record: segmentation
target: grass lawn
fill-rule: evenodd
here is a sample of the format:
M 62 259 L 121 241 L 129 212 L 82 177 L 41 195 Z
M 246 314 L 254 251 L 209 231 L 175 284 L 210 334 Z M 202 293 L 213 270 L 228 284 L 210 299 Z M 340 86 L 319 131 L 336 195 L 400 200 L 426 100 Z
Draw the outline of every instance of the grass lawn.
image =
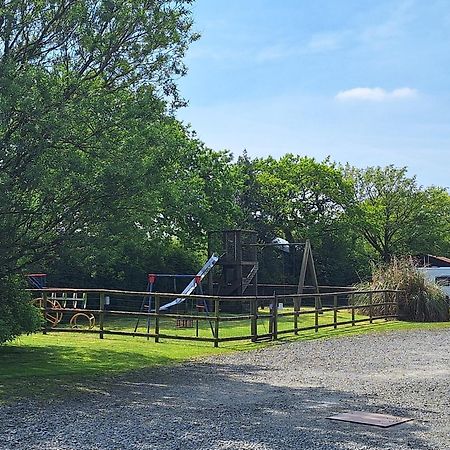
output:
M 109 381 L 112 375 L 140 369 L 172 364 L 194 358 L 245 350 L 250 350 L 273 344 L 269 343 L 256 344 L 245 341 L 222 343 L 219 348 L 214 348 L 211 343 L 167 340 L 163 340 L 158 344 L 145 338 L 107 335 L 101 341 L 97 334 L 55 333 L 46 335 L 38 334 L 21 337 L 12 343 L 0 347 L 0 402 L 31 396 L 46 398 L 65 395 L 70 396 L 85 391 L 87 386 L 98 386 Z M 331 328 L 301 332 L 298 336 L 282 335 L 281 341 L 292 340 L 307 340 L 321 338 L 331 338 L 371 332 L 379 332 L 390 330 L 450 327 L 450 323 L 440 324 L 417 324 L 393 321 L 378 321 L 377 323 L 340 326 L 336 331 Z M 223 336 L 234 334 L 248 333 L 248 329 L 240 323 L 229 322 L 221 329 Z M 131 323 L 117 321 L 109 325 L 119 329 L 130 329 Z M 313 325 L 313 315 L 301 316 L 301 326 Z M 210 333 L 208 322 L 203 322 L 201 332 Z M 183 333 L 193 333 L 192 329 L 176 331 Z M 321 323 L 330 320 L 326 317 L 321 317 Z M 347 317 L 343 311 L 343 321 Z M 264 332 L 264 327 L 258 331 Z

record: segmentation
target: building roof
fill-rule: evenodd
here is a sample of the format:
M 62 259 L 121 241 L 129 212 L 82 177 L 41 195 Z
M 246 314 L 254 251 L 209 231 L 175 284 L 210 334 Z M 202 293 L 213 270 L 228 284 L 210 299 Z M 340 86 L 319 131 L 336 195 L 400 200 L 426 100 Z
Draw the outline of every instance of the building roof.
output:
M 442 256 L 437 256 L 426 254 L 423 259 L 426 266 L 437 267 L 450 267 L 450 258 Z

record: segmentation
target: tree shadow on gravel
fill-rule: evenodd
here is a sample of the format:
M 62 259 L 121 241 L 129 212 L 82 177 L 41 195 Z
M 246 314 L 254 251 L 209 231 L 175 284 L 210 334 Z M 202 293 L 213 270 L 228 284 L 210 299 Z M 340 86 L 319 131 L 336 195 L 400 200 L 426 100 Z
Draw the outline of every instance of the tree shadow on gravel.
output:
M 134 450 L 149 449 L 167 450 L 172 449 L 245 449 L 270 450 L 274 449 L 379 450 L 433 450 L 446 448 L 425 440 L 424 435 L 431 436 L 429 425 L 422 420 L 427 412 L 421 407 L 401 407 L 391 405 L 379 399 L 372 401 L 366 396 L 353 394 L 351 385 L 344 386 L 341 390 L 330 390 L 324 387 L 300 387 L 278 386 L 272 381 L 265 381 L 265 375 L 271 370 L 251 365 L 227 365 L 201 362 L 136 372 L 130 376 L 121 376 L 113 378 L 99 390 L 94 389 L 82 398 L 52 402 L 46 407 L 29 402 L 6 406 L 0 409 L 0 432 L 4 437 L 8 449 L 130 449 Z M 385 413 L 415 418 L 412 422 L 385 429 L 327 420 L 328 416 L 351 410 Z

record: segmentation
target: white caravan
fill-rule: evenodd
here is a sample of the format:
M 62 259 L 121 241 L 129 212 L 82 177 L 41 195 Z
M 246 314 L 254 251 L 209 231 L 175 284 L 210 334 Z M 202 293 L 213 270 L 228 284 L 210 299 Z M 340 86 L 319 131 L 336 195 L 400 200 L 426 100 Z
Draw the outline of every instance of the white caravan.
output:
M 450 267 L 427 267 L 425 268 L 419 268 L 419 270 L 423 272 L 428 279 L 435 282 L 436 284 L 440 285 L 448 297 L 450 297 Z

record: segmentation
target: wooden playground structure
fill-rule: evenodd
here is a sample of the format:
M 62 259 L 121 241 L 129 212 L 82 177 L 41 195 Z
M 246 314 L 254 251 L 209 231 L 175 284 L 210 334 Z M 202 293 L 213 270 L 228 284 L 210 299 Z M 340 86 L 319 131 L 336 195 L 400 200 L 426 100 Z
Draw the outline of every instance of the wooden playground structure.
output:
M 392 290 L 360 291 L 347 287 L 319 286 L 310 242 L 290 243 L 284 240 L 267 243 L 258 243 L 256 232 L 249 230 L 227 230 L 219 232 L 210 232 L 208 242 L 208 260 L 196 275 L 149 273 L 147 291 L 135 291 L 100 289 L 45 288 L 45 274 L 35 274 L 29 275 L 36 306 L 40 307 L 46 320 L 43 331 L 98 333 L 102 340 L 106 334 L 151 337 L 158 343 L 161 339 L 174 339 L 212 342 L 216 348 L 221 342 L 244 340 L 258 341 L 278 339 L 280 335 L 298 334 L 303 331 L 330 327 L 335 329 L 340 326 L 398 318 L 398 304 L 403 292 Z M 286 252 L 293 247 L 303 249 L 297 285 L 270 285 L 271 295 L 260 295 L 267 293 L 267 285 L 258 285 L 258 249 L 272 246 Z M 156 292 L 157 279 L 171 278 L 175 283 L 178 278 L 193 278 L 181 293 Z M 357 300 L 361 295 L 367 300 L 361 306 Z

